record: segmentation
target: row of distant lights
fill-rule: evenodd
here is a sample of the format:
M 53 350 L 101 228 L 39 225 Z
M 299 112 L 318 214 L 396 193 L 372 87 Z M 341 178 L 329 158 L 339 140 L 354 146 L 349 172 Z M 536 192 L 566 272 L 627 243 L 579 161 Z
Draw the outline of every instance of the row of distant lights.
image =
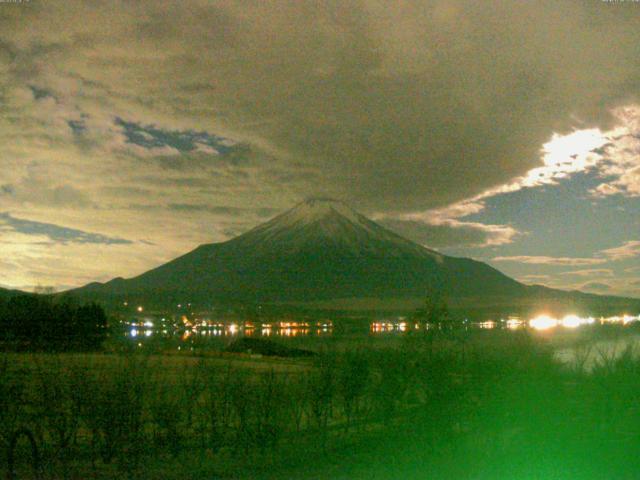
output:
M 590 325 L 596 323 L 597 320 L 593 317 L 580 317 L 574 314 L 564 316 L 563 318 L 559 319 L 544 314 L 535 317 L 529 320 L 528 326 L 536 330 L 547 330 L 561 326 L 565 328 L 576 328 L 583 325 Z M 634 316 L 625 314 L 621 316 L 602 317 L 598 320 L 600 324 L 621 324 L 625 325 L 640 320 L 640 315 Z M 396 328 L 401 331 L 406 331 L 408 326 L 407 322 L 401 322 L 397 326 L 391 323 L 377 322 L 372 325 L 372 331 L 377 332 L 389 331 Z M 517 319 L 510 319 L 505 322 L 508 329 L 517 329 L 524 326 L 524 322 Z M 496 323 L 490 320 L 479 323 L 479 327 L 483 329 L 490 329 L 495 328 Z M 234 334 L 238 332 L 238 325 L 232 324 L 228 326 L 229 333 Z M 282 327 L 290 329 L 293 325 L 294 330 L 299 325 L 295 324 L 282 325 Z M 263 334 L 269 334 L 271 327 L 270 325 L 263 329 Z M 153 327 L 153 323 L 148 321 L 144 323 L 144 327 Z M 130 334 L 135 337 L 138 333 L 134 328 Z M 136 311 L 141 312 L 144 310 L 142 306 L 138 306 Z M 414 328 L 420 328 L 417 323 Z M 151 333 L 146 332 L 148 337 Z M 306 324 L 301 326 L 309 327 Z
M 136 307 L 136 309 L 138 312 L 142 312 L 144 311 L 144 307 L 140 305 Z M 128 307 L 129 305 L 130 304 L 126 301 L 121 304 L 125 307 Z M 183 304 L 178 304 L 177 306 L 178 308 L 182 308 L 183 306 Z M 187 303 L 186 306 L 191 307 L 192 304 L 191 303 Z
M 246 335 L 252 335 L 256 329 L 253 323 L 248 323 L 241 325 L 234 323 L 229 324 L 221 323 L 214 323 L 202 321 L 194 325 L 183 317 L 183 321 L 189 328 L 184 331 L 182 338 L 184 341 L 191 336 L 195 331 L 207 335 L 220 336 L 228 334 L 233 335 L 237 334 L 240 330 L 244 330 Z M 262 336 L 270 336 L 274 331 L 276 335 L 283 336 L 289 336 L 306 335 L 311 331 L 309 322 L 276 322 L 275 324 L 267 323 L 262 324 L 260 329 Z M 154 323 L 148 320 L 143 323 L 136 324 L 136 326 L 146 327 L 146 331 L 134 327 L 129 331 L 130 337 L 136 337 L 142 335 L 149 337 L 153 334 Z M 328 322 L 317 322 L 315 332 L 319 335 L 328 333 L 332 331 L 333 325 L 330 321 Z M 167 334 L 169 330 L 163 329 L 162 333 Z
M 621 316 L 601 317 L 598 321 L 593 317 L 580 317 L 576 315 L 568 315 L 560 319 L 555 318 L 548 315 L 541 315 L 529 320 L 529 326 L 536 330 L 548 330 L 556 327 L 575 328 L 585 325 L 590 325 L 597 322 L 601 324 L 619 324 L 626 325 L 640 320 L 640 315 L 634 316 L 625 314 Z
M 534 317 L 527 322 L 516 318 L 511 318 L 507 320 L 500 320 L 500 323 L 510 330 L 516 330 L 525 327 L 526 325 L 535 330 L 547 330 L 558 327 L 570 328 L 571 329 L 579 327 L 583 325 L 589 325 L 597 323 L 602 324 L 619 324 L 626 325 L 636 321 L 640 321 L 640 315 L 636 316 L 626 315 L 596 318 L 592 317 L 581 317 L 575 314 L 567 315 L 561 318 L 555 318 L 545 314 Z M 395 323 L 389 322 L 375 322 L 371 324 L 371 332 L 378 333 L 397 331 L 403 332 L 413 327 L 413 329 L 420 329 L 420 324 L 411 325 L 406 322 Z M 486 321 L 474 324 L 481 329 L 493 329 L 498 327 L 498 322 L 491 320 Z M 428 324 L 424 328 L 431 328 Z
M 561 327 L 573 329 L 585 325 L 591 325 L 596 323 L 603 324 L 620 324 L 625 325 L 640 320 L 640 315 L 636 316 L 626 315 L 596 318 L 592 317 L 583 317 L 573 314 L 567 315 L 561 318 L 555 318 L 545 314 L 541 314 L 531 319 L 527 322 L 517 319 L 510 319 L 506 321 L 505 325 L 508 329 L 515 330 L 523 327 L 528 324 L 530 328 L 541 331 Z M 496 322 L 490 320 L 477 324 L 482 329 L 492 329 L 497 326 Z

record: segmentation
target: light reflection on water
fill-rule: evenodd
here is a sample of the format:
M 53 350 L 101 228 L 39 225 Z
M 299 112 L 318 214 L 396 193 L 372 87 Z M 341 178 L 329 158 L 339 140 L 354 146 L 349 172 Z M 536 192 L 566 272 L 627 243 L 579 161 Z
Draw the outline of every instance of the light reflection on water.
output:
M 178 338 L 185 343 L 197 339 L 202 339 L 218 337 L 255 336 L 287 338 L 300 337 L 329 337 L 335 335 L 332 322 L 303 322 L 285 321 L 255 324 L 251 322 L 209 323 L 204 322 L 187 328 L 153 328 L 153 323 L 149 321 L 131 324 L 131 328 L 125 332 L 125 336 L 138 341 L 144 338 Z M 494 320 L 490 319 L 480 322 L 471 322 L 466 320 L 461 324 L 464 330 L 515 330 L 528 329 L 542 332 L 553 331 L 557 329 L 576 329 L 584 325 L 601 324 L 610 324 L 627 325 L 640 320 L 640 316 L 624 315 L 596 318 L 590 316 L 584 317 L 573 314 L 558 318 L 545 314 L 540 314 L 528 320 L 524 320 L 517 317 L 511 317 Z M 404 316 L 396 319 L 369 322 L 369 334 L 376 336 L 405 334 L 412 331 L 436 329 L 444 327 L 421 322 L 407 320 Z
M 599 366 L 607 368 L 622 357 L 627 356 L 631 359 L 636 359 L 640 357 L 640 335 L 635 334 L 624 338 L 608 339 L 598 340 L 576 345 L 572 345 L 556 349 L 554 353 L 555 358 L 569 367 L 576 370 L 583 370 L 588 372 Z
M 308 323 L 298 324 L 293 324 L 290 322 L 286 322 L 277 325 L 266 324 L 257 328 L 253 325 L 248 326 L 235 323 L 226 324 L 218 324 L 212 327 L 195 327 L 187 329 L 174 329 L 170 331 L 166 329 L 161 330 L 148 328 L 143 330 L 134 327 L 124 332 L 126 337 L 134 339 L 138 339 L 143 336 L 148 337 L 161 337 L 165 338 L 178 337 L 185 342 L 198 338 L 217 337 L 256 336 L 272 337 L 329 336 L 333 335 L 333 326 L 330 324 L 322 324 L 311 327 Z
M 626 325 L 640 320 L 640 315 L 634 316 L 625 314 L 619 316 L 603 317 L 596 319 L 593 317 L 583 317 L 573 314 L 567 315 L 561 318 L 555 318 L 546 314 L 542 314 L 535 317 L 529 321 L 529 326 L 533 329 L 542 331 L 552 329 L 558 327 L 562 327 L 571 329 L 586 325 L 591 325 L 596 323 L 603 324 L 617 324 Z

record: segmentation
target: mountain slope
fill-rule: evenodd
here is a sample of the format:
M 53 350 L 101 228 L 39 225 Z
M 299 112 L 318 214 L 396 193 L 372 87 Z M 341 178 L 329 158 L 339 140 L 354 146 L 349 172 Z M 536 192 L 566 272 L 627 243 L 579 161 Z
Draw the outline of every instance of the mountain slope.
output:
M 17 290 L 13 289 L 9 289 L 1 288 L 0 286 L 0 301 L 6 301 L 10 299 L 12 297 L 20 295 L 26 295 L 31 293 L 24 292 Z
M 534 290 L 510 278 L 486 264 L 469 259 L 450 257 L 428 249 L 397 235 L 354 211 L 341 202 L 323 199 L 314 199 L 305 202 L 242 235 L 225 242 L 202 245 L 186 254 L 132 279 L 115 279 L 105 284 L 90 284 L 77 291 L 83 294 L 102 297 L 135 298 L 168 303 L 189 301 L 210 303 L 223 302 L 303 302 L 350 298 L 423 298 L 429 291 L 438 289 L 450 298 L 475 298 L 495 296 L 517 298 L 524 297 Z

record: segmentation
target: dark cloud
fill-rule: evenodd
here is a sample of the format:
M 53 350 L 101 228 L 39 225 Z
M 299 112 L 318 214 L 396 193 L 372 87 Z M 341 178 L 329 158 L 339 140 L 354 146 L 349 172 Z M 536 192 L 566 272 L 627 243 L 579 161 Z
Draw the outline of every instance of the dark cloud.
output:
M 11 195 L 15 194 L 15 188 L 13 185 L 9 184 L 5 184 L 0 186 L 0 194 L 9 195 Z
M 87 127 L 84 121 L 80 120 L 68 120 L 67 123 L 73 132 L 73 133 L 77 135 L 81 135 L 86 132 L 87 128 Z
M 3 224 L 14 231 L 22 234 L 47 237 L 50 241 L 58 243 L 104 244 L 108 245 L 119 244 L 130 244 L 134 242 L 120 238 L 111 237 L 95 233 L 92 233 L 48 223 L 38 222 L 17 218 L 5 212 L 0 214 L 0 228 Z
M 198 212 L 202 211 L 214 213 L 225 214 L 238 214 L 244 211 L 243 209 L 235 207 L 215 206 L 208 205 L 202 204 L 169 204 L 168 207 L 169 209 L 181 212 Z
M 131 185 L 109 185 L 101 188 L 104 193 L 110 196 L 122 197 L 139 196 L 148 196 L 152 193 L 152 189 L 139 186 Z
M 236 143 L 231 140 L 202 131 L 184 130 L 183 131 L 162 129 L 152 125 L 141 125 L 135 122 L 127 121 L 117 117 L 115 120 L 116 125 L 122 127 L 127 138 L 127 142 L 141 146 L 149 149 L 160 148 L 167 146 L 174 148 L 181 152 L 199 152 L 213 155 L 224 154 L 232 151 Z
M 601 2 L 484 2 L 443 0 L 382 6 L 379 2 L 287 2 L 277 5 L 224 1 L 209 6 L 194 0 L 187 9 L 182 2 L 140 2 L 136 8 L 125 6 L 114 19 L 112 6 L 89 9 L 81 3 L 70 1 L 62 8 L 43 7 L 26 12 L 21 24 L 59 26 L 40 40 L 41 48 L 30 51 L 31 61 L 38 62 L 44 53 L 60 57 L 67 67 L 89 81 L 110 86 L 114 99 L 128 99 L 134 109 L 149 110 L 202 124 L 211 119 L 248 140 L 287 154 L 280 161 L 294 160 L 323 172 L 322 182 L 300 182 L 289 185 L 289 191 L 303 197 L 309 190 L 347 199 L 363 209 L 413 209 L 444 205 L 499 185 L 537 165 L 540 146 L 555 131 L 566 131 L 577 125 L 607 125 L 612 121 L 607 109 L 635 98 L 640 65 L 635 46 L 640 38 L 640 17 Z M 195 140 L 216 149 L 220 143 L 204 130 L 171 128 L 167 120 L 151 121 L 135 117 L 122 121 L 132 142 L 173 145 L 190 151 Z M 19 45 L 29 37 L 14 26 L 6 32 Z M 67 45 L 67 51 L 58 51 L 56 45 Z M 153 138 L 142 138 L 143 130 Z
M 206 212 L 219 215 L 238 216 L 249 214 L 254 214 L 260 217 L 266 217 L 271 216 L 278 212 L 278 209 L 266 208 L 249 208 L 229 206 L 218 206 L 203 204 L 194 204 L 175 203 L 167 205 L 170 210 L 182 212 Z
M 28 85 L 31 90 L 33 94 L 33 96 L 35 100 L 39 100 L 50 97 L 55 99 L 55 95 L 50 91 L 46 89 L 37 87 L 33 85 Z

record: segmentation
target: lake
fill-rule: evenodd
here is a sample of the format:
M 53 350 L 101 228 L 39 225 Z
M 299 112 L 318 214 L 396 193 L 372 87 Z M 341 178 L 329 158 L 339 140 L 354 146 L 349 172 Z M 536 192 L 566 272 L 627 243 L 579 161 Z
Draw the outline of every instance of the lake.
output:
M 401 317 L 364 322 L 344 321 L 294 321 L 248 322 L 230 321 L 201 323 L 182 328 L 147 319 L 136 319 L 125 323 L 119 341 L 131 348 L 156 351 L 221 351 L 234 340 L 243 336 L 265 338 L 294 347 L 313 350 L 330 349 L 384 348 L 394 346 L 408 338 L 433 333 L 438 327 L 422 323 L 413 323 Z M 563 363 L 572 364 L 579 363 L 586 368 L 591 368 L 599 361 L 618 357 L 631 345 L 636 346 L 640 344 L 640 316 L 624 315 L 597 318 L 586 316 L 568 315 L 562 318 L 540 315 L 529 319 L 510 317 L 479 322 L 464 321 L 455 332 L 448 335 L 456 341 L 467 341 L 488 336 L 509 335 L 530 335 L 535 341 L 547 343 Z

